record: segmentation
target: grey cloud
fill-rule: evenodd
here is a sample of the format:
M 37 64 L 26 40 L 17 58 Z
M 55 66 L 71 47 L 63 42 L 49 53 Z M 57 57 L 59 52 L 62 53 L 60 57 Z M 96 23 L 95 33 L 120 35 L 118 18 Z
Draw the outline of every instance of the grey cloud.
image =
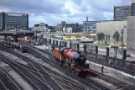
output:
M 78 5 L 80 13 L 75 13 L 73 16 L 70 11 L 64 9 L 64 5 L 66 0 L 0 0 L 0 9 L 3 8 L 3 9 L 6 8 L 6 10 L 10 9 L 12 11 L 16 11 L 29 12 L 35 15 L 31 15 L 30 18 L 30 22 L 32 26 L 34 23 L 43 22 L 51 24 L 55 24 L 63 20 L 71 22 L 81 22 L 86 19 L 84 18 L 87 16 L 89 16 L 89 19 L 92 20 L 97 20 L 112 19 L 113 13 L 113 6 L 120 5 L 127 5 L 132 1 L 128 0 L 68 0 L 72 2 L 73 2 L 77 5 Z
M 17 10 L 28 11 L 38 13 L 44 13 L 42 12 L 51 13 L 61 13 L 62 11 L 62 5 L 58 5 L 57 3 L 51 2 L 48 0 L 0 0 L 0 6 L 5 6 L 12 9 L 13 10 Z

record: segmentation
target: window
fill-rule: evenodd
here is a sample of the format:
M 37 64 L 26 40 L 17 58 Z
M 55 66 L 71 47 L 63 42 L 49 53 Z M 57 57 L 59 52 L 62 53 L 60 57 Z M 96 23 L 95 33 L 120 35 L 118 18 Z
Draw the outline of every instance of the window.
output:
M 135 3 L 133 3 L 131 9 L 131 15 L 134 16 L 135 16 Z

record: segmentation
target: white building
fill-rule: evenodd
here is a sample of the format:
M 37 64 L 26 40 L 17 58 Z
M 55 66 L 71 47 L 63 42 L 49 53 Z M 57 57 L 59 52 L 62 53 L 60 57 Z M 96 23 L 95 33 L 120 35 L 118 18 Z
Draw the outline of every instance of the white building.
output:
M 128 42 L 127 41 L 128 46 L 127 44 L 128 48 L 128 51 L 134 53 L 135 55 L 135 0 L 132 0 L 131 12 L 131 16 L 128 17 L 128 30 L 127 34 L 128 34 L 127 40 Z
M 71 27 L 63 27 L 63 32 L 66 33 L 72 33 L 73 28 Z
M 128 43 L 128 49 L 133 50 L 135 50 L 135 16 L 129 16 L 128 19 L 128 33 L 127 31 L 128 37 L 127 39 Z
M 41 31 L 46 32 L 50 32 L 50 29 L 49 29 L 47 24 L 41 23 L 39 24 L 35 24 L 33 28 L 31 29 L 34 31 Z
M 113 36 L 116 31 L 117 31 L 121 34 L 123 32 L 124 41 L 125 45 L 127 41 L 127 28 L 126 30 L 127 26 L 127 21 L 103 21 L 105 22 L 101 22 L 97 23 L 96 27 L 97 29 L 97 34 L 100 33 L 104 33 L 105 35 L 109 35 L 111 40 L 113 40 Z

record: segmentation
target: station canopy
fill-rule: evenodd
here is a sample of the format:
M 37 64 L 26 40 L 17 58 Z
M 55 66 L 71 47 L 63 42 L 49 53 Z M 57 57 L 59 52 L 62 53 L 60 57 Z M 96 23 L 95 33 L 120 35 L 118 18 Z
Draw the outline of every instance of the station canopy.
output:
M 35 32 L 26 30 L 22 30 L 20 31 L 4 31 L 0 32 L 0 36 L 33 36 L 35 34 L 33 33 Z

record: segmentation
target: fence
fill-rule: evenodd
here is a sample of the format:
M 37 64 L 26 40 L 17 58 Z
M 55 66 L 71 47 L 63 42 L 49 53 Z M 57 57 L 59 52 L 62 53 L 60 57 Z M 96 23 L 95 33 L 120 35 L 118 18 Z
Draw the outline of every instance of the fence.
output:
M 49 44 L 51 42 L 52 45 L 59 47 L 69 47 L 74 49 L 88 54 L 91 54 L 96 55 L 94 54 L 101 55 L 107 57 L 111 57 L 112 58 L 126 60 L 127 56 L 127 50 L 123 48 L 113 47 L 111 48 L 107 47 L 103 47 L 101 48 L 92 44 L 88 43 L 90 44 L 86 43 L 81 43 L 68 41 L 68 42 L 63 41 L 51 40 L 53 41 L 49 40 Z

